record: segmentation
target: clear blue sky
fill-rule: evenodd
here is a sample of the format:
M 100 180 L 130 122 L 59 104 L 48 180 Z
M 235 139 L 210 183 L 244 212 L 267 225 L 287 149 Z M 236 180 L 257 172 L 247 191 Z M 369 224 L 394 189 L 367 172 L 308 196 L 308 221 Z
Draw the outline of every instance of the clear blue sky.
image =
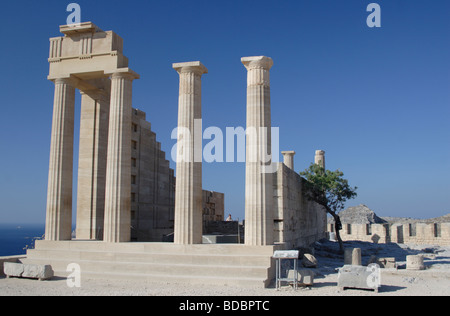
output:
M 171 66 L 175 62 L 201 60 L 210 71 L 203 78 L 203 125 L 224 127 L 246 126 L 246 71 L 240 61 L 243 56 L 265 55 L 273 58 L 272 79 L 272 125 L 280 128 L 280 150 L 296 150 L 295 164 L 297 171 L 305 170 L 312 161 L 316 148 L 327 151 L 327 167 L 332 170 L 341 169 L 352 185 L 359 187 L 357 200 L 349 202 L 348 206 L 364 203 L 382 216 L 434 217 L 450 212 L 450 0 L 376 0 L 214 1 L 111 1 L 77 1 L 82 7 L 82 21 L 91 21 L 104 30 L 113 30 L 124 38 L 124 53 L 130 60 L 130 67 L 142 76 L 134 83 L 133 106 L 145 111 L 169 159 L 174 140 L 170 138 L 172 130 L 177 124 L 178 76 Z M 24 0 L 2 2 L 0 13 L 2 25 L 0 29 L 2 72 L 0 79 L 1 100 L 0 117 L 0 223 L 45 222 L 45 213 L 53 96 L 53 84 L 47 80 L 49 37 L 60 36 L 58 26 L 66 23 L 68 1 L 37 1 Z M 226 211 L 242 219 L 244 215 L 244 163 L 204 164 L 204 188 L 226 193 Z M 375 29 L 367 27 L 367 4 L 377 2 L 382 8 L 382 27 Z M 78 148 L 79 105 L 77 105 L 75 154 Z

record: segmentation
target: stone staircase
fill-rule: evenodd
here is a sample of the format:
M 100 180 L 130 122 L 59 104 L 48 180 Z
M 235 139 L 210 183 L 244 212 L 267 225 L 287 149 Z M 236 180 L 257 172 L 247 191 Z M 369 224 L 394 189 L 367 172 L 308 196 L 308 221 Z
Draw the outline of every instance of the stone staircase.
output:
M 275 267 L 272 256 L 278 246 L 267 246 L 261 247 L 232 244 L 186 245 L 176 245 L 168 243 L 126 243 L 114 244 L 96 241 L 37 241 L 35 249 L 28 251 L 27 258 L 20 261 L 29 264 L 47 264 L 51 265 L 57 277 L 66 277 L 71 273 L 66 271 L 68 264 L 75 263 L 80 266 L 82 279 L 132 279 L 162 282 L 233 285 L 255 287 L 253 286 L 267 287 L 275 277 Z

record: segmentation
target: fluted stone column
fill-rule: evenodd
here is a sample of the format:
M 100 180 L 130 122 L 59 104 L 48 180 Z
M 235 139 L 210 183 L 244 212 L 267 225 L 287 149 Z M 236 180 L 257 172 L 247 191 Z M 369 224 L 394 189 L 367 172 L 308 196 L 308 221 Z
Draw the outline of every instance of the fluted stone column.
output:
M 131 130 L 132 108 L 132 81 L 139 76 L 131 72 L 117 72 L 112 74 L 111 79 L 111 90 L 110 109 L 108 141 L 105 204 L 104 241 L 116 243 L 121 242 L 129 242 L 131 238 Z
M 74 115 L 75 90 L 70 79 L 56 79 L 55 82 L 54 104 L 51 143 L 49 170 L 47 205 L 46 224 L 45 239 L 52 241 L 71 240 L 72 218 L 72 190 L 73 168 Z
M 270 89 L 270 70 L 273 64 L 272 58 L 261 56 L 259 57 L 248 57 L 242 58 L 242 62 L 248 71 L 247 104 L 247 132 L 246 155 L 246 187 L 245 210 L 245 241 L 246 245 L 264 246 L 273 244 L 274 240 L 273 205 L 273 174 L 269 172 L 265 172 L 265 166 L 270 165 L 271 161 L 271 112 Z
M 202 218 L 202 134 L 201 125 L 198 129 L 198 122 L 202 119 L 201 108 L 201 76 L 209 71 L 200 62 L 174 63 L 173 68 L 179 73 L 180 79 L 178 123 L 177 159 L 176 174 L 174 239 L 175 244 L 202 244 L 202 231 L 203 227 Z
M 82 92 L 80 130 L 79 158 L 77 200 L 77 228 L 76 233 L 77 239 L 103 240 L 105 197 L 106 169 L 108 140 L 109 110 L 110 104 L 109 93 L 97 89 L 96 91 Z
M 315 164 L 319 165 L 323 168 L 325 169 L 325 151 L 321 150 L 317 150 L 315 154 Z
M 292 170 L 294 170 L 294 157 L 296 153 L 295 151 L 283 151 L 282 154 L 284 158 L 284 164 L 289 168 Z

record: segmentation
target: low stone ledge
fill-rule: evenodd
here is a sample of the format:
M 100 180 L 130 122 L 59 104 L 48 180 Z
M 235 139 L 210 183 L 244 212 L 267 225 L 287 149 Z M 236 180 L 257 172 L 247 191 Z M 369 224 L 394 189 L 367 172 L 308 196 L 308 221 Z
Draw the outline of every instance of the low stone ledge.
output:
M 46 280 L 51 279 L 54 275 L 53 268 L 49 265 L 36 265 L 16 263 L 9 262 L 5 262 L 3 271 L 7 278 L 8 277 L 30 278 L 33 279 Z

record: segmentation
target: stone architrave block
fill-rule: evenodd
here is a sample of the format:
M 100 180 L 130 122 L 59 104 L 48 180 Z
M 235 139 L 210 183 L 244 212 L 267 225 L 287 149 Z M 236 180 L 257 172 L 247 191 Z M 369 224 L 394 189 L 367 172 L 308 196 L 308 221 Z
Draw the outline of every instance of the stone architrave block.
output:
M 339 269 L 338 280 L 338 287 L 343 290 L 347 288 L 360 289 L 373 290 L 377 293 L 380 286 L 380 278 L 378 274 L 374 274 L 374 270 L 369 267 L 350 265 L 345 265 Z
M 15 277 L 37 279 L 42 280 L 46 280 L 51 279 L 54 275 L 51 265 L 36 265 L 15 263 L 11 263 L 5 262 L 4 267 L 4 274 L 8 277 Z

